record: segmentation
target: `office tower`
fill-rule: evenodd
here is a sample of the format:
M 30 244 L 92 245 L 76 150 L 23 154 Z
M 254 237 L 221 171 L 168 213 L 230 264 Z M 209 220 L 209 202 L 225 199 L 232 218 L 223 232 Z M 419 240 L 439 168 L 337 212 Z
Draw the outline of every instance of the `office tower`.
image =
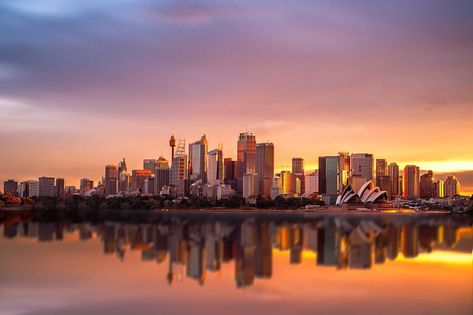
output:
M 300 158 L 292 158 L 292 173 L 297 174 L 304 174 L 304 159 Z
M 237 153 L 238 169 L 236 170 L 237 180 L 237 191 L 242 194 L 242 185 L 243 175 L 247 173 L 252 173 L 256 172 L 256 140 L 254 134 L 249 132 L 240 133 L 237 145 Z
M 451 198 L 455 196 L 460 194 L 460 184 L 456 177 L 454 176 L 448 176 L 445 181 L 444 184 L 444 193 L 446 198 Z
M 131 190 L 134 192 L 144 192 L 144 186 L 145 180 L 151 176 L 152 172 L 148 169 L 149 170 L 132 170 L 132 181 Z
M 391 183 L 391 196 L 399 196 L 401 195 L 400 188 L 400 183 L 401 183 L 399 175 L 399 166 L 395 163 L 393 162 L 388 165 L 388 176 L 390 177 Z
M 80 189 L 80 194 L 84 195 L 87 192 L 93 188 L 94 184 L 93 185 L 93 180 L 91 180 L 87 178 L 82 178 L 80 181 L 80 186 L 79 191 Z
M 433 173 L 430 169 L 426 174 L 423 174 L 420 178 L 420 198 L 428 199 L 436 197 L 435 190 L 435 186 L 433 178 Z
M 53 177 L 48 177 L 43 176 L 38 179 L 39 186 L 39 196 L 52 197 L 56 196 L 55 195 L 55 178 Z
M 18 194 L 18 182 L 13 180 L 14 179 L 9 179 L 5 181 L 4 182 L 4 193 Z
M 144 159 L 143 162 L 143 169 L 146 170 L 150 170 L 152 174 L 153 173 L 154 173 L 156 165 L 156 159 Z
M 282 171 L 280 174 L 282 189 L 281 194 L 288 195 L 292 195 L 296 193 L 296 183 L 295 179 L 296 179 L 295 175 L 289 171 Z
M 319 189 L 319 193 L 324 194 L 335 194 L 339 193 L 339 161 L 338 156 L 324 156 L 319 158 L 319 168 L 318 172 L 319 178 L 318 177 L 319 182 L 318 187 Z
M 359 153 L 355 154 L 352 154 L 350 158 L 350 168 L 351 176 L 359 176 L 365 179 L 365 181 L 372 180 L 373 178 L 373 155 L 365 153 Z
M 305 176 L 305 189 L 304 196 L 308 197 L 314 193 L 317 193 L 319 190 L 319 186 L 318 188 L 319 183 L 319 179 L 318 170 L 316 170 L 306 175 Z
M 189 143 L 189 176 L 192 181 L 202 180 L 203 184 L 207 183 L 207 176 L 208 154 L 208 141 L 205 134 L 201 138 L 201 139 L 193 143 Z
M 104 182 L 105 190 L 105 195 L 112 195 L 117 194 L 118 181 L 119 177 L 118 170 L 116 165 L 106 165 L 105 170 L 105 178 Z
M 380 176 L 376 177 L 376 186 L 382 191 L 386 191 L 388 196 L 388 200 L 391 199 L 392 195 L 391 196 L 392 188 L 392 182 L 390 177 L 386 175 L 382 175 L 384 176 Z
M 439 197 L 441 198 L 445 197 L 445 192 L 444 181 L 442 180 L 437 180 L 435 183 L 435 197 Z
M 18 189 L 19 198 L 20 197 L 28 197 L 29 195 L 29 185 L 28 181 L 24 181 L 26 182 L 20 182 Z
M 419 193 L 419 167 L 418 167 L 414 165 L 406 165 L 404 169 L 403 180 L 403 194 L 404 198 L 410 199 L 414 199 L 419 198 L 420 194 Z
M 124 171 L 127 171 L 127 167 L 126 163 L 125 158 L 122 158 L 122 161 L 119 162 L 117 167 L 118 171 L 118 174 L 121 174 L 123 170 Z
M 256 172 L 258 175 L 258 189 L 261 196 L 269 197 L 271 192 L 272 182 L 274 175 L 274 147 L 273 143 L 260 143 L 256 145 Z
M 348 152 L 340 152 L 338 153 L 339 165 L 339 190 L 341 191 L 347 186 L 349 182 L 350 172 L 350 156 Z
M 223 183 L 223 174 L 224 170 L 223 159 L 223 153 L 221 148 L 211 150 L 208 154 L 207 182 L 211 185 L 213 185 L 217 183 L 217 181 L 222 181 Z
M 28 183 L 28 197 L 38 197 L 39 195 L 39 182 L 35 180 L 29 180 Z
M 237 179 L 236 174 L 238 166 L 237 165 L 237 161 L 234 161 L 230 158 L 225 158 L 224 161 L 224 181 L 225 185 L 230 185 L 233 190 L 237 190 Z
M 243 198 L 247 199 L 248 198 L 253 197 L 257 197 L 259 193 L 258 188 L 258 175 L 255 173 L 247 173 L 243 175 Z
M 293 158 L 292 161 L 292 173 L 294 174 L 295 186 L 296 187 L 295 192 L 297 194 L 303 194 L 305 190 L 305 186 L 304 167 L 304 160 L 301 158 Z
M 157 163 L 155 171 L 155 185 L 154 194 L 156 195 L 160 195 L 161 189 L 162 191 L 163 186 L 168 186 L 170 181 L 170 170 L 168 161 L 164 158 L 163 157 L 159 157 L 157 161 Z
M 170 185 L 175 186 L 173 187 L 178 187 L 181 180 L 187 179 L 188 175 L 187 160 L 187 156 L 186 154 L 178 155 L 176 154 L 173 161 L 172 160 L 171 171 Z
M 144 194 L 154 195 L 155 179 L 154 174 L 151 174 L 149 177 L 145 178 L 143 186 L 143 190 Z
M 126 167 L 124 169 L 123 167 L 120 173 L 119 173 L 118 192 L 121 194 L 127 193 L 129 191 L 131 182 L 130 178 L 131 178 L 130 174 L 127 172 Z
M 176 141 L 174 136 L 173 134 L 170 138 L 169 143 L 170 148 L 171 146 L 171 161 L 175 160 L 174 159 L 174 149 L 176 145 Z
M 55 195 L 59 197 L 64 195 L 65 193 L 65 183 L 63 178 L 56 178 L 55 193 Z
M 273 200 L 278 196 L 282 194 L 282 180 L 280 174 L 279 174 L 274 177 L 273 177 L 271 190 L 270 194 L 270 198 Z
M 388 167 L 386 159 L 376 159 L 376 177 L 383 176 L 388 176 Z

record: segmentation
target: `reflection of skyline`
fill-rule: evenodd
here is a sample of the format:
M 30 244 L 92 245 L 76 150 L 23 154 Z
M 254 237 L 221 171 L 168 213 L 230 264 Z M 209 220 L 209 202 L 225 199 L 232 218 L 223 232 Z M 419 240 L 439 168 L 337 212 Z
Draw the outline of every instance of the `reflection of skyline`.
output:
M 301 264 L 303 252 L 312 252 L 316 266 L 330 266 L 340 269 L 369 269 L 375 264 L 382 264 L 389 260 L 395 260 L 400 256 L 407 259 L 415 258 L 421 253 L 430 253 L 439 247 L 453 248 L 459 241 L 459 232 L 469 227 L 467 223 L 459 224 L 427 221 L 400 224 L 386 221 L 380 222 L 372 219 L 354 221 L 343 218 L 326 218 L 307 222 L 257 222 L 252 219 L 237 223 L 220 221 L 206 222 L 183 222 L 175 221 L 168 223 L 146 224 L 136 224 L 112 222 L 97 224 L 88 223 L 74 224 L 47 222 L 20 221 L 4 222 L 3 233 L 4 238 L 13 238 L 18 236 L 32 238 L 41 242 L 62 241 L 65 233 L 77 233 L 79 240 L 100 239 L 104 255 L 116 255 L 123 262 L 128 251 L 140 251 L 142 261 L 155 261 L 159 264 L 168 262 L 167 282 L 171 283 L 186 276 L 204 285 L 207 273 L 220 272 L 222 264 L 235 261 L 235 282 L 238 287 L 247 287 L 253 285 L 256 279 L 268 279 L 272 277 L 273 269 L 273 251 L 287 252 L 290 264 Z

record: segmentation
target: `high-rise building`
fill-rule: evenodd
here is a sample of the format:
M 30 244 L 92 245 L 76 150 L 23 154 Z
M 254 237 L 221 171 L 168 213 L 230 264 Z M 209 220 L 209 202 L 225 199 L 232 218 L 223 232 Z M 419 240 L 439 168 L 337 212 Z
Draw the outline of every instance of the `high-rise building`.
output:
M 56 196 L 60 197 L 64 195 L 65 193 L 65 183 L 64 178 L 56 178 L 55 193 Z
M 365 153 L 358 153 L 356 154 L 352 154 L 350 158 L 350 168 L 351 176 L 359 176 L 363 177 L 367 181 L 373 179 L 373 155 Z
M 243 175 L 247 173 L 252 173 L 256 172 L 256 139 L 254 134 L 249 132 L 240 133 L 237 145 L 237 159 L 238 163 L 237 178 L 237 192 L 242 193 L 242 186 Z
M 388 176 L 388 167 L 386 159 L 376 159 L 376 177 L 384 176 Z
M 20 182 L 19 186 L 18 187 L 18 195 L 21 197 L 29 197 L 29 185 L 28 181 L 24 181 L 26 182 Z
M 297 174 L 304 174 L 304 159 L 302 158 L 292 158 L 292 173 Z
M 221 148 L 220 148 L 212 150 L 208 154 L 208 160 L 207 177 L 207 181 L 210 185 L 214 185 L 215 184 L 219 181 L 223 182 L 224 165 L 223 164 L 223 153 Z
M 155 180 L 154 174 L 151 174 L 149 177 L 144 180 L 143 190 L 144 194 L 152 195 L 154 194 Z
M 428 199 L 436 197 L 434 180 L 433 175 L 433 173 L 430 169 L 427 173 L 420 176 L 420 198 Z
M 126 168 L 123 168 L 119 174 L 118 191 L 121 195 L 122 194 L 129 192 L 130 187 L 131 183 L 131 177 Z
M 93 180 L 91 180 L 88 178 L 82 178 L 80 181 L 80 186 L 79 191 L 80 189 L 80 194 L 84 195 L 87 192 L 92 189 L 94 185 Z
M 404 198 L 410 199 L 414 199 L 419 198 L 420 195 L 419 190 L 419 167 L 418 167 L 414 165 L 406 165 L 404 169 L 403 180 L 403 194 Z
M 445 181 L 444 183 L 444 187 L 445 197 L 450 198 L 460 194 L 460 184 L 456 177 L 454 176 L 448 176 Z
M 122 161 L 119 162 L 117 167 L 118 171 L 118 174 L 121 174 L 122 170 L 127 171 L 127 167 L 126 163 L 125 158 L 122 158 Z
M 152 174 L 151 170 L 147 169 L 148 170 L 132 170 L 132 181 L 131 190 L 134 192 L 144 192 L 145 180 L 151 176 Z
M 339 190 L 341 191 L 347 186 L 349 182 L 350 170 L 350 156 L 348 152 L 340 152 L 338 153 L 339 165 Z
M 230 185 L 233 190 L 237 190 L 237 178 L 236 174 L 238 166 L 237 165 L 237 161 L 233 161 L 231 158 L 225 158 L 224 161 L 224 181 L 225 185 Z
M 401 195 L 400 188 L 400 183 L 401 183 L 399 175 L 399 166 L 395 163 L 393 162 L 388 165 L 388 176 L 390 177 L 391 183 L 391 196 L 399 196 Z
M 170 185 L 177 187 L 179 186 L 179 182 L 184 179 L 187 179 L 188 175 L 187 160 L 187 156 L 188 155 L 185 154 L 181 155 L 175 155 L 173 162 L 172 160 L 171 170 Z
M 258 186 L 258 175 L 255 173 L 247 173 L 243 175 L 243 198 L 247 199 L 248 198 L 256 197 L 259 195 Z
M 105 191 L 105 195 L 112 195 L 117 194 L 118 182 L 119 177 L 117 165 L 106 165 L 105 168 L 105 177 L 104 181 Z
M 28 197 L 38 197 L 39 195 L 39 182 L 35 180 L 29 180 L 28 183 Z
M 56 196 L 55 195 L 55 178 L 53 177 L 48 177 L 43 176 L 38 179 L 39 186 L 39 196 L 52 197 Z
M 314 193 L 317 193 L 319 190 L 318 183 L 319 185 L 318 174 L 318 170 L 316 170 L 306 175 L 305 176 L 305 190 L 304 195 L 307 197 Z
M 204 184 L 207 183 L 207 177 L 208 155 L 208 141 L 205 134 L 201 138 L 201 139 L 193 143 L 189 143 L 189 176 L 192 182 L 201 179 Z
M 164 158 L 163 157 L 159 157 L 157 163 L 157 165 L 155 171 L 155 185 L 154 194 L 159 196 L 162 190 L 163 186 L 168 186 L 170 181 L 170 170 L 168 161 Z
M 392 185 L 391 187 L 392 182 L 390 177 L 386 175 L 382 175 L 384 176 L 380 176 L 376 177 L 376 186 L 382 191 L 386 191 L 388 196 L 388 199 L 391 199 L 392 195 L 391 196 L 392 189 Z
M 294 174 L 289 171 L 283 171 L 280 173 L 281 183 L 282 189 L 281 194 L 288 195 L 294 195 L 296 192 L 296 179 L 295 174 Z
M 301 195 L 299 194 L 304 194 L 305 190 L 304 161 L 302 158 L 293 158 L 292 161 L 292 173 L 294 174 L 295 178 L 294 177 L 295 182 L 295 186 L 296 188 L 295 193 Z
M 155 170 L 156 164 L 156 159 L 144 159 L 143 162 L 143 169 L 146 170 L 150 170 L 153 175 Z
M 445 196 L 445 192 L 444 181 L 442 180 L 437 180 L 435 183 L 435 196 L 437 197 L 444 198 Z
M 324 156 L 319 158 L 318 183 L 319 193 L 324 194 L 337 194 L 340 192 L 339 183 L 339 160 L 338 156 Z
M 258 175 L 258 190 L 261 195 L 266 197 L 270 197 L 271 188 L 274 175 L 274 147 L 273 143 L 260 143 L 255 146 L 257 151 L 256 156 L 256 172 Z
M 18 194 L 18 182 L 12 179 L 7 179 L 9 180 L 4 181 L 4 193 Z

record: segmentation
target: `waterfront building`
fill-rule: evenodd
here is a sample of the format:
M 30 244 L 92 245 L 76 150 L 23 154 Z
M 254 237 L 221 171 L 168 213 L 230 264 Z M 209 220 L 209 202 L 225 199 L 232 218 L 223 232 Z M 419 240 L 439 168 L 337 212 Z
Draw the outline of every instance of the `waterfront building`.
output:
M 223 179 L 224 179 L 223 175 L 224 171 L 223 158 L 223 153 L 221 148 L 220 148 L 212 150 L 208 154 L 208 158 L 207 179 L 207 183 L 211 185 L 213 185 L 221 181 L 223 184 Z
M 103 183 L 105 187 L 105 195 L 112 195 L 117 194 L 118 184 L 119 175 L 118 173 L 118 169 L 116 165 L 106 165 L 105 168 L 105 176 L 104 183 Z
M 386 159 L 376 159 L 376 177 L 384 176 L 388 176 L 388 167 Z
M 319 191 L 318 184 L 319 184 L 318 179 L 318 170 L 316 170 L 306 175 L 305 176 L 305 189 L 304 196 L 308 197 L 314 193 L 316 193 Z
M 272 182 L 274 175 L 274 147 L 273 143 L 260 143 L 255 146 L 257 151 L 256 156 L 256 172 L 258 175 L 258 187 L 259 192 L 262 196 L 269 197 L 271 192 Z
M 304 159 L 302 158 L 292 158 L 292 173 L 295 174 L 304 174 Z
M 80 181 L 80 186 L 79 191 L 80 189 L 80 194 L 84 195 L 86 193 L 90 190 L 93 189 L 94 185 L 93 180 L 91 180 L 88 178 L 82 178 Z
M 393 162 L 388 165 L 388 176 L 390 177 L 391 183 L 391 191 L 390 195 L 393 196 L 400 196 L 401 194 L 400 183 L 401 185 L 399 170 L 399 166 L 395 163 Z
M 448 176 L 445 181 L 444 184 L 444 189 L 445 197 L 450 198 L 460 194 L 460 184 L 456 177 L 454 176 Z
M 4 181 L 4 193 L 10 193 L 16 195 L 18 192 L 18 182 L 12 179 L 7 179 L 9 180 Z
M 131 183 L 131 179 L 130 181 L 131 176 L 130 175 L 126 169 L 122 169 L 122 170 L 119 174 L 118 191 L 120 194 L 124 194 L 128 192 L 129 192 Z
M 445 196 L 444 181 L 442 180 L 437 180 L 435 183 L 435 196 L 440 198 L 444 198 Z
M 414 165 L 406 165 L 404 169 L 403 180 L 403 194 L 404 198 L 409 199 L 414 199 L 419 198 L 420 194 L 419 187 L 419 167 L 418 167 Z
M 157 163 L 157 165 L 155 171 L 155 185 L 154 194 L 159 196 L 164 186 L 168 186 L 170 181 L 170 170 L 168 161 L 164 158 L 163 157 L 159 157 Z
M 134 192 L 144 192 L 145 180 L 151 176 L 152 174 L 151 170 L 147 169 L 148 170 L 132 170 L 132 180 L 131 191 Z
M 119 174 L 123 171 L 127 171 L 127 167 L 126 163 L 125 158 L 122 158 L 122 161 L 119 162 L 117 167 L 118 171 L 118 175 Z
M 225 158 L 224 161 L 224 182 L 226 185 L 230 185 L 233 190 L 237 190 L 237 181 L 236 172 L 238 167 L 237 166 L 237 161 L 234 161 L 230 158 Z
M 304 160 L 305 159 L 299 158 L 293 158 L 292 161 L 292 172 L 294 175 L 295 179 L 295 184 L 296 190 L 295 188 L 295 193 L 299 195 L 303 194 L 305 191 Z
M 427 173 L 420 176 L 420 198 L 428 199 L 436 197 L 434 180 L 433 176 L 433 173 L 430 169 Z
M 28 197 L 38 197 L 39 195 L 39 182 L 35 180 L 29 180 L 28 183 Z
M 271 190 L 270 194 L 270 198 L 273 200 L 278 196 L 282 194 L 282 180 L 280 174 L 276 175 L 278 176 L 273 177 Z
M 339 191 L 339 160 L 338 156 L 323 156 L 319 158 L 319 179 L 318 177 L 319 183 L 319 193 L 324 194 L 337 194 Z
M 60 197 L 64 195 L 65 193 L 65 183 L 64 178 L 56 178 L 55 193 L 56 196 Z
M 286 195 L 294 195 L 296 192 L 296 183 L 294 174 L 289 171 L 282 171 L 280 174 L 282 189 L 281 194 Z
M 340 152 L 338 153 L 339 165 L 339 189 L 340 191 L 344 189 L 349 183 L 350 171 L 350 156 L 348 152 Z
M 250 198 L 254 198 L 258 196 L 259 195 L 258 186 L 258 176 L 257 174 L 253 172 L 254 173 L 248 173 L 244 174 L 243 179 L 243 198 L 247 199 Z
M 154 174 L 151 174 L 149 177 L 144 180 L 144 188 L 143 190 L 144 194 L 151 195 L 153 195 L 154 194 L 155 180 Z
M 201 139 L 193 143 L 189 143 L 189 176 L 192 182 L 193 181 L 201 180 L 204 185 L 207 181 L 208 152 L 208 141 L 205 134 L 201 138 Z
M 20 182 L 20 183 L 18 187 L 18 193 L 19 197 L 28 197 L 29 195 L 29 185 L 28 181 L 23 181 L 25 182 Z
M 358 153 L 356 154 L 352 154 L 350 158 L 350 170 L 351 176 L 359 176 L 363 177 L 366 181 L 373 180 L 373 155 L 365 153 Z
M 244 132 L 239 134 L 239 138 L 237 144 L 237 159 L 238 163 L 237 178 L 237 189 L 239 193 L 242 193 L 242 189 L 243 187 L 242 183 L 243 179 L 243 175 L 247 173 L 252 173 L 256 172 L 256 139 L 254 134 L 250 132 Z
M 392 182 L 390 177 L 386 175 L 381 175 L 383 176 L 377 176 L 376 179 L 376 185 L 381 191 L 385 191 L 387 196 L 388 201 L 393 196 L 391 195 L 392 189 Z
M 157 161 L 155 160 L 157 159 L 144 159 L 143 162 L 143 169 L 151 171 L 152 174 L 154 174 L 155 169 Z
M 171 170 L 170 185 L 177 187 L 179 186 L 179 182 L 184 179 L 187 179 L 188 175 L 187 160 L 187 156 L 186 154 L 178 155 L 176 154 L 173 161 L 172 160 Z
M 50 177 L 43 176 L 38 179 L 39 186 L 39 196 L 52 197 L 56 196 L 55 195 L 55 177 Z

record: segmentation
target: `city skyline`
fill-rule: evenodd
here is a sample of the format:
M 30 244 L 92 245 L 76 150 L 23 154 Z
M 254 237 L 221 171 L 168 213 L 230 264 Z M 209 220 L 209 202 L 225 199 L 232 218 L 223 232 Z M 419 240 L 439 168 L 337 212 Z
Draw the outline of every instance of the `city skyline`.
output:
M 191 143 L 205 133 L 209 139 L 209 149 L 223 143 L 224 156 L 236 159 L 235 134 L 244 130 L 252 130 L 261 142 L 270 141 L 275 145 L 275 169 L 290 166 L 292 157 L 304 158 L 307 170 L 316 168 L 318 157 L 332 155 L 340 151 L 372 153 L 375 157 L 397 162 L 401 167 L 410 163 L 435 173 L 452 172 L 462 180 L 462 189 L 473 193 L 473 149 L 468 144 L 473 137 L 471 122 L 473 67 L 471 56 L 473 41 L 471 37 L 473 4 L 467 0 L 415 2 L 405 0 L 380 4 L 367 0 L 357 2 L 305 1 L 163 1 L 153 5 L 147 0 L 125 1 L 25 1 L 0 1 L 3 18 L 0 23 L 0 136 L 7 145 L 0 154 L 0 182 L 15 177 L 63 176 L 75 183 L 84 175 L 99 181 L 104 165 L 126 157 L 130 164 L 138 166 L 144 158 L 156 158 L 167 153 L 167 137 L 171 132 Z

